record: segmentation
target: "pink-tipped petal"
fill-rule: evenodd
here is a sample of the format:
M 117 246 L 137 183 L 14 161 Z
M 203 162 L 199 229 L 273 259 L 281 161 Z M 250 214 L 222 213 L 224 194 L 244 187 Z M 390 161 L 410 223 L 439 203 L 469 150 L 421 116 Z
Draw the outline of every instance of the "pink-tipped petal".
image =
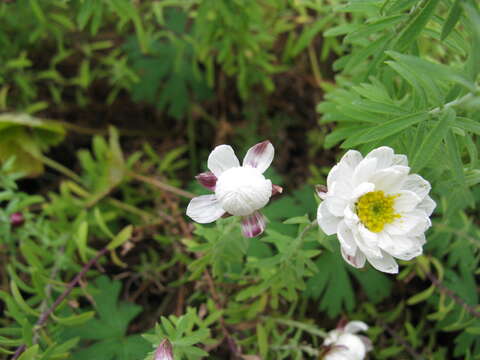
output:
M 225 171 L 231 168 L 240 166 L 239 160 L 235 155 L 233 150 L 231 146 L 227 145 L 219 145 L 211 152 L 208 158 L 207 165 L 209 170 L 218 177 Z
M 258 169 L 262 173 L 269 167 L 273 159 L 274 155 L 274 146 L 267 140 L 262 142 L 255 145 L 249 149 L 243 161 L 243 166 L 250 166 Z
M 186 213 L 190 218 L 199 223 L 210 223 L 216 220 L 222 216 L 226 212 L 220 205 L 215 195 L 203 195 L 198 197 L 193 198 L 188 205 Z
M 204 172 L 199 174 L 195 177 L 200 184 L 206 188 L 210 190 L 215 191 L 216 181 L 217 183 L 217 177 L 211 172 Z
M 265 230 L 266 224 L 265 217 L 259 212 L 257 211 L 242 218 L 242 232 L 245 237 L 251 238 L 255 237 L 259 235 Z
M 272 193 L 271 195 L 273 196 L 278 194 L 282 194 L 283 193 L 283 189 L 282 187 L 278 185 L 272 184 Z

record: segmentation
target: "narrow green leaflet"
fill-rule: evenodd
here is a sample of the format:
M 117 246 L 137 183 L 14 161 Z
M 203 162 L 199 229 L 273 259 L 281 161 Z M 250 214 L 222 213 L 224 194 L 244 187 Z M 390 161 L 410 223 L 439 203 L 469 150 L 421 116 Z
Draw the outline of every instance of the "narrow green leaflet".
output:
M 434 13 L 435 9 L 439 2 L 439 0 L 423 0 L 417 10 L 404 29 L 401 33 L 396 45 L 396 49 L 404 50 L 410 46 L 420 34 Z
M 411 166 L 414 172 L 418 173 L 428 164 L 436 151 L 437 151 L 438 147 L 445 137 L 450 125 L 454 122 L 456 115 L 455 111 L 452 109 L 447 109 L 440 117 L 436 122 L 432 129 L 430 130 L 428 136 L 423 137 L 423 141 L 417 149 L 411 162 Z
M 429 118 L 429 115 L 426 111 L 396 118 L 379 125 L 370 127 L 365 130 L 356 137 L 351 137 L 342 144 L 342 148 L 351 148 L 364 143 L 367 143 L 383 139 L 390 136 L 398 133 L 405 129 Z
M 442 40 L 446 38 L 448 36 L 455 26 L 460 18 L 462 11 L 461 2 L 462 4 L 463 0 L 455 0 L 455 2 L 452 7 L 451 7 L 446 20 L 442 28 L 441 38 Z

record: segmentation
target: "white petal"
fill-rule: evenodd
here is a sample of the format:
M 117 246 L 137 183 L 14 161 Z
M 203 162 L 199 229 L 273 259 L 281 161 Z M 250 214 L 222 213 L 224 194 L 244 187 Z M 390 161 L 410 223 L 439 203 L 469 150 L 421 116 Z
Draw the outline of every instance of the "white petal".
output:
M 393 235 L 405 235 L 409 234 L 412 230 L 418 226 L 425 231 L 428 227 L 430 221 L 424 212 L 416 210 L 411 212 L 406 213 L 402 213 L 400 218 L 394 220 L 393 223 L 387 224 L 385 225 L 384 229 L 388 234 Z M 422 230 L 418 230 L 417 233 Z
M 423 211 L 415 210 L 416 216 L 418 216 L 418 221 L 416 225 L 405 235 L 410 236 L 418 236 L 425 233 L 431 225 L 431 221 L 429 217 L 427 217 L 425 213 Z
M 399 196 L 395 198 L 394 203 L 394 209 L 396 213 L 400 213 L 409 212 L 413 210 L 421 201 L 421 199 L 418 195 L 411 191 L 406 190 L 402 190 L 397 193 Z
M 409 190 L 416 193 L 422 200 L 429 192 L 431 188 L 430 183 L 417 174 L 412 174 L 407 177 L 402 187 L 402 189 Z
M 344 211 L 344 220 L 349 227 L 352 228 L 358 226 L 359 220 L 358 216 L 355 212 L 355 204 L 352 202 L 347 205 L 347 206 Z
M 340 221 L 337 228 L 337 236 L 343 250 L 347 255 L 354 256 L 357 249 L 357 247 L 353 234 L 351 230 L 344 221 Z
M 218 202 L 215 195 L 203 195 L 198 197 L 193 198 L 188 205 L 187 209 L 186 214 L 195 221 L 199 223 L 209 223 L 214 221 L 221 217 L 225 212 Z
M 344 359 L 353 360 L 363 360 L 366 354 L 366 349 L 364 344 L 357 335 L 347 333 L 343 333 L 339 338 L 335 344 L 335 346 L 339 346 L 343 351 L 340 351 L 345 355 Z
M 368 159 L 376 158 L 377 160 L 377 170 L 380 170 L 391 166 L 393 161 L 394 153 L 393 149 L 389 147 L 385 146 L 383 146 L 373 150 L 368 154 L 367 154 L 365 158 Z
M 376 190 L 382 190 L 388 194 L 394 194 L 404 187 L 402 187 L 406 179 L 410 169 L 408 167 L 396 165 L 376 172 L 370 179 L 370 182 L 374 183 Z
M 347 199 L 353 188 L 351 182 L 353 173 L 353 169 L 347 166 L 340 164 L 336 164 L 329 173 L 327 177 L 327 189 L 329 194 L 334 194 Z
M 317 220 L 320 227 L 327 235 L 331 235 L 337 232 L 337 227 L 341 219 L 342 218 L 336 217 L 329 212 L 325 202 L 321 202 L 319 206 L 317 212 Z
M 397 154 L 399 155 L 394 155 L 392 163 L 392 165 L 397 165 L 408 166 L 408 160 L 407 156 L 402 154 Z
M 348 204 L 347 200 L 337 196 L 332 195 L 334 196 L 327 196 L 327 197 L 324 202 L 328 208 L 329 211 L 335 216 L 339 217 L 343 216 L 345 208 L 346 208 Z
M 341 247 L 341 253 L 344 260 L 352 266 L 356 268 L 363 268 L 365 264 L 366 258 L 364 254 L 358 249 L 357 250 L 354 256 L 348 255 L 345 251 L 343 247 Z
M 372 341 L 367 337 L 362 335 L 358 335 L 358 336 L 363 343 L 365 347 L 367 352 L 372 351 L 373 349 Z
M 383 232 L 380 238 L 379 245 L 384 251 L 398 259 L 405 260 L 409 260 L 422 254 L 423 250 L 422 247 L 425 241 L 425 237 L 423 235 L 418 237 L 391 236 Z
M 373 183 L 367 182 L 366 182 L 359 184 L 353 191 L 351 197 L 351 199 L 355 201 L 360 197 L 365 194 L 369 192 L 371 192 L 375 190 L 375 186 Z
M 359 152 L 355 150 L 348 150 L 344 155 L 339 162 L 346 165 L 353 169 L 360 163 L 363 158 L 360 152 Z
M 387 273 L 395 274 L 398 273 L 398 265 L 391 255 L 388 254 L 384 252 L 382 252 L 383 257 L 379 258 L 367 257 L 367 259 L 372 266 L 378 270 Z
M 355 169 L 355 170 L 353 174 L 353 182 L 355 186 L 356 186 L 364 182 L 370 182 L 369 180 L 374 173 L 376 169 L 377 163 L 377 159 L 375 158 L 368 159 L 364 158 L 359 164 Z
M 356 237 L 357 244 L 367 257 L 380 257 L 382 256 L 380 248 L 378 246 L 378 234 L 374 233 L 369 230 L 361 223 L 358 227 L 359 232 Z
M 227 145 L 219 145 L 209 155 L 207 164 L 210 171 L 212 171 L 217 178 L 225 171 L 231 168 L 240 166 L 239 161 L 234 152 L 231 146 Z
M 273 159 L 274 155 L 274 148 L 272 144 L 268 140 L 257 144 L 252 147 L 248 150 L 246 155 L 243 161 L 243 166 L 250 166 L 258 169 L 262 173 L 269 167 Z
M 434 200 L 429 196 L 427 195 L 417 207 L 417 209 L 424 210 L 427 216 L 431 216 L 432 213 L 436 206 L 436 204 Z
M 368 330 L 368 325 L 365 323 L 361 321 L 351 321 L 345 326 L 344 330 L 345 332 L 353 334 L 357 333 L 361 331 L 365 331 Z

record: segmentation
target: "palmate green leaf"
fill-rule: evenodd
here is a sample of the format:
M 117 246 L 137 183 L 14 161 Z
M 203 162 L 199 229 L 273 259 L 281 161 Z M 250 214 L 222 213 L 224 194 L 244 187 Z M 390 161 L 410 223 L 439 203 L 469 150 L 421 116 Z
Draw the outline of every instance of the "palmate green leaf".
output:
M 319 271 L 307 281 L 307 288 L 304 295 L 319 301 L 319 309 L 326 312 L 332 318 L 337 316 L 343 311 L 352 311 L 355 304 L 355 297 L 352 285 L 345 267 L 345 263 L 339 252 L 337 253 L 325 252 L 315 261 Z
M 95 358 L 106 360 L 137 360 L 146 355 L 150 348 L 147 342 L 138 335 L 126 335 L 127 330 L 129 323 L 141 312 L 141 307 L 137 305 L 125 302 L 119 302 L 118 298 L 121 288 L 121 283 L 118 281 L 111 281 L 106 276 L 102 276 L 95 280 L 95 287 L 91 292 L 96 305 L 97 317 L 80 326 L 65 329 L 61 336 L 64 340 L 79 337 L 83 340 L 94 340 L 93 344 L 87 347 L 87 343 L 81 346 L 81 350 L 75 352 L 70 358 L 73 360 L 87 360 Z
M 334 252 L 324 251 L 315 262 L 318 270 L 307 282 L 306 296 L 311 297 L 319 301 L 319 309 L 326 312 L 332 318 L 340 314 L 341 312 L 353 310 L 356 303 L 355 293 L 353 291 L 353 278 L 356 279 L 367 296 L 373 303 L 377 303 L 389 296 L 392 288 L 392 283 L 385 275 L 370 267 L 360 270 L 353 268 L 344 261 L 340 253 L 340 249 L 338 241 L 334 240 L 333 244 Z

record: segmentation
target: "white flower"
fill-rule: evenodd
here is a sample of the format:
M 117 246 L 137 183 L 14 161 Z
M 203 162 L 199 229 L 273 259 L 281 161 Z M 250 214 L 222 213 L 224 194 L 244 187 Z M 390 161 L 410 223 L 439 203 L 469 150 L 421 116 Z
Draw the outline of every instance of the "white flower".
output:
M 372 346 L 370 341 L 367 337 L 356 334 L 360 331 L 365 331 L 369 328 L 366 324 L 360 321 L 352 321 L 345 325 L 329 332 L 323 344 L 328 349 L 322 358 L 325 360 L 363 360 L 365 357 L 368 351 L 372 350 Z
M 417 174 L 409 174 L 410 169 L 405 155 L 396 155 L 390 147 L 381 147 L 371 151 L 364 159 L 358 151 L 350 150 L 345 154 L 337 165 L 333 167 L 327 178 L 327 191 L 318 191 L 323 200 L 318 208 L 317 219 L 320 226 L 327 235 L 336 234 L 340 242 L 342 255 L 347 262 L 357 268 L 363 267 L 366 260 L 378 270 L 389 273 L 398 273 L 398 266 L 393 257 L 404 260 L 409 260 L 421 254 L 425 238 L 424 232 L 431 226 L 430 216 L 436 205 L 429 195 L 430 183 Z
M 282 193 L 282 188 L 276 185 L 272 185 L 271 181 L 265 178 L 263 173 L 270 165 L 274 156 L 274 147 L 269 141 L 263 141 L 250 148 L 245 157 L 241 166 L 231 147 L 227 145 L 218 145 L 210 154 L 208 160 L 208 167 L 211 172 L 200 173 L 196 178 L 205 187 L 215 192 L 215 195 L 205 195 L 197 197 L 191 200 L 187 208 L 187 215 L 198 223 L 209 223 L 216 220 L 226 213 L 237 216 L 242 216 L 242 232 L 247 237 L 256 237 L 265 230 L 265 218 L 258 210 L 266 205 L 273 194 Z

